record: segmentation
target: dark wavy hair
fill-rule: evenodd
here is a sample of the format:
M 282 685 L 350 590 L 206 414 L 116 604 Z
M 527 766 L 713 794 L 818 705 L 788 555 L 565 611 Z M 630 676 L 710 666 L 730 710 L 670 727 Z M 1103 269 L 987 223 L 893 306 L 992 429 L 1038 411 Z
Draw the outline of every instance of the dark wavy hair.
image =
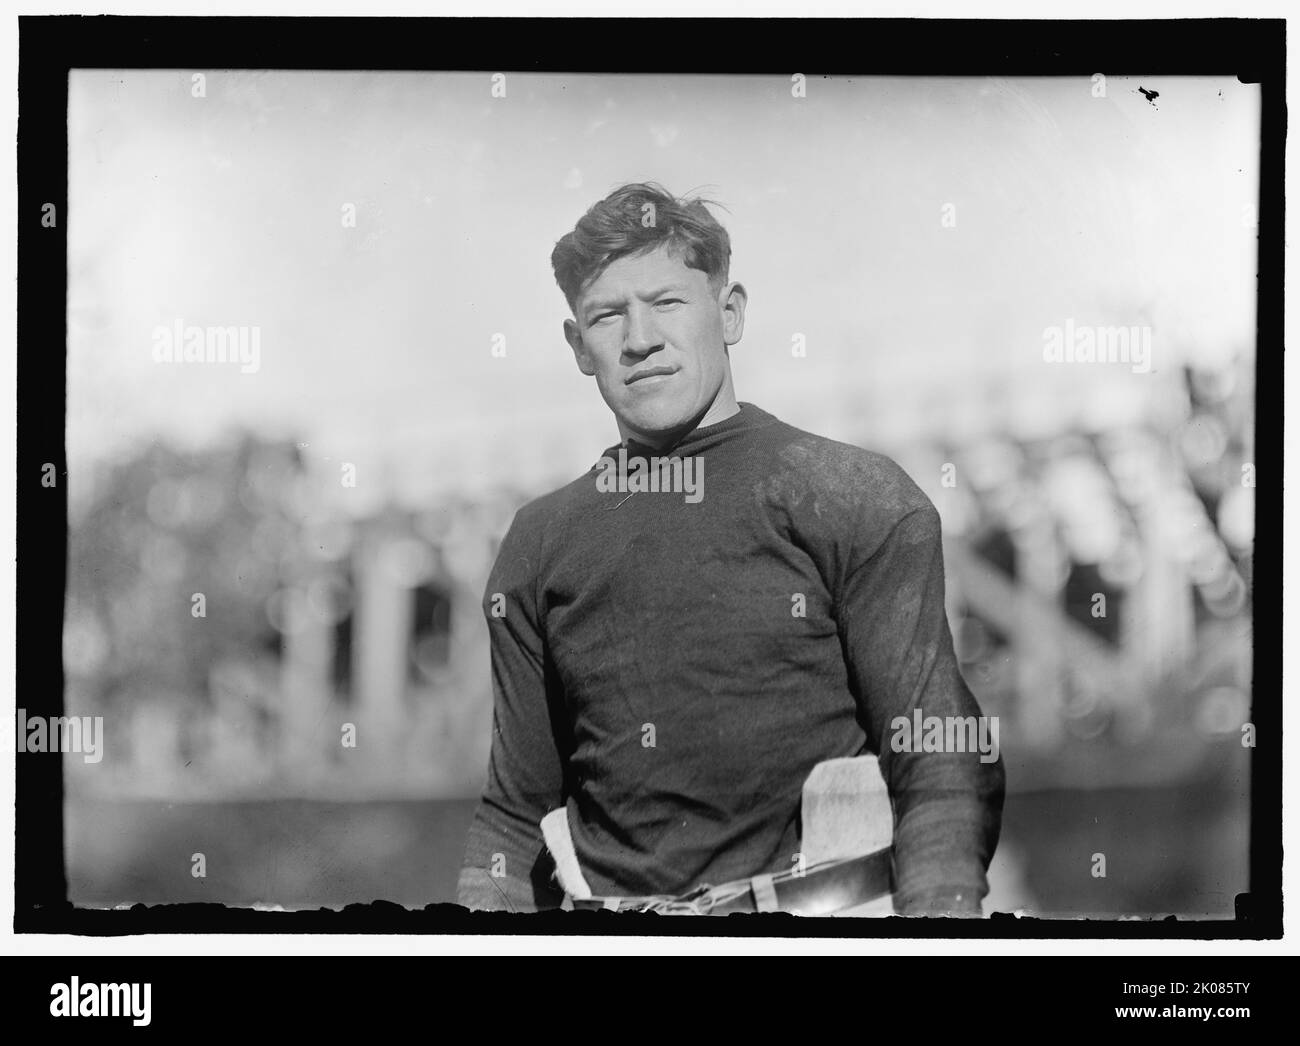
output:
M 696 197 L 676 197 L 654 182 L 625 184 L 591 207 L 571 231 L 558 241 L 550 258 L 555 277 L 571 309 L 584 288 L 615 260 L 651 251 L 664 244 L 689 267 L 705 272 L 715 291 L 727 282 L 731 249 L 729 234 L 706 208 L 712 202 Z M 653 220 L 647 223 L 646 218 L 653 213 Z

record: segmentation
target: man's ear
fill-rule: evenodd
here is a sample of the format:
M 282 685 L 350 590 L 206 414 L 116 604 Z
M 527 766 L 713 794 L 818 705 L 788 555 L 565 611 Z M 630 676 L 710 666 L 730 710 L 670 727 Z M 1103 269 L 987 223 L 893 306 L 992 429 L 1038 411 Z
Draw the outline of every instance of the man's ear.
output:
M 724 344 L 730 346 L 739 342 L 743 334 L 745 310 L 747 303 L 747 292 L 741 283 L 732 281 L 719 291 L 719 305 L 722 310 Z
M 584 344 L 581 332 L 575 320 L 566 318 L 563 325 L 565 338 L 572 350 L 579 369 L 584 375 L 591 376 L 595 375 L 595 367 L 590 355 Z

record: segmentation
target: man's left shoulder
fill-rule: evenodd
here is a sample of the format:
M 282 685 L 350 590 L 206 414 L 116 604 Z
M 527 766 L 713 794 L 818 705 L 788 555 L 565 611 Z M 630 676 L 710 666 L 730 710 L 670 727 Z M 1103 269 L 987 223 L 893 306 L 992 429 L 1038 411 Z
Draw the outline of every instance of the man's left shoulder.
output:
M 800 487 L 820 504 L 867 513 L 881 523 L 897 520 L 916 512 L 928 515 L 935 512 L 932 502 L 902 467 L 891 456 L 785 425 L 785 437 L 778 453 L 780 481 Z

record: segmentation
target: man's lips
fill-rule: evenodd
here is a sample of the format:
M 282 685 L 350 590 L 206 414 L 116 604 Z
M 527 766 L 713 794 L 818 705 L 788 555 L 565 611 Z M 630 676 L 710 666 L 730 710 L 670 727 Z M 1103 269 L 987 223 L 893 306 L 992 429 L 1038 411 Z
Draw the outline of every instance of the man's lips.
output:
M 630 385 L 645 378 L 663 375 L 669 375 L 675 373 L 677 368 L 662 365 L 643 369 L 628 376 L 625 380 L 625 384 Z

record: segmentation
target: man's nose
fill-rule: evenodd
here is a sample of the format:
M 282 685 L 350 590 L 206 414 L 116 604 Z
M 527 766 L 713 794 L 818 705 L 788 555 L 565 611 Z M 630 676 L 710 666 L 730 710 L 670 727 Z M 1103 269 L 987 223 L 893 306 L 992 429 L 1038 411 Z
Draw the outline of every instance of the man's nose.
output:
M 657 329 L 652 313 L 648 310 L 634 308 L 629 310 L 625 341 L 625 350 L 632 355 L 643 356 L 662 347 L 662 339 Z

